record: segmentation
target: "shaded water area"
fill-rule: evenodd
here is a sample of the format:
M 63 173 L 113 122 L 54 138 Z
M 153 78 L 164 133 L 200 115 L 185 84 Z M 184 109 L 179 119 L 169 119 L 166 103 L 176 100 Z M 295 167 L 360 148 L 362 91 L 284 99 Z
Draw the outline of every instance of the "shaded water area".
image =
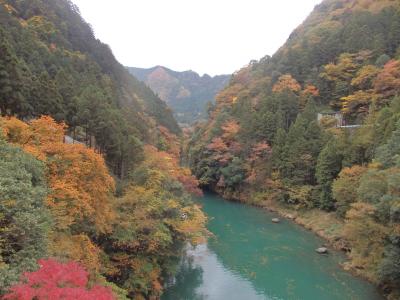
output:
M 341 253 L 330 251 L 330 255 L 320 255 L 315 252 L 316 248 L 322 245 L 324 241 L 308 231 L 297 225 L 285 220 L 278 224 L 272 224 L 271 219 L 277 215 L 256 208 L 237 203 L 228 202 L 213 194 L 207 194 L 198 200 L 202 205 L 205 212 L 210 219 L 208 227 L 214 236 L 209 239 L 207 244 L 200 245 L 195 248 L 188 248 L 186 255 L 182 260 L 179 273 L 163 295 L 162 300 L 181 300 L 216 299 L 220 300 L 287 299 L 312 300 L 344 300 L 349 299 L 372 300 L 383 299 L 374 286 L 342 270 L 339 265 L 345 258 Z

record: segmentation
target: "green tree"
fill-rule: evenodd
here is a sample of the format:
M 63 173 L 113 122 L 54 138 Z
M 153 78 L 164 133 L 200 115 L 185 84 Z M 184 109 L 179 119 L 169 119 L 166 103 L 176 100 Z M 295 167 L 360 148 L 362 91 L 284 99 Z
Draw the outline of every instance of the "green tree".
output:
M 381 163 L 385 168 L 393 166 L 399 161 L 400 157 L 400 120 L 396 125 L 396 130 L 393 132 L 391 137 L 386 144 L 378 148 L 376 157 L 377 161 Z
M 279 128 L 277 131 L 274 141 L 273 140 L 272 159 L 273 165 L 275 169 L 282 171 L 282 167 L 284 163 L 285 158 L 284 153 L 287 134 L 285 130 L 283 128 Z
M 23 79 L 19 63 L 14 51 L 9 43 L 4 30 L 0 27 L 0 105 L 1 115 L 3 116 L 11 114 L 19 113 L 24 100 L 22 92 Z
M 319 207 L 325 210 L 333 210 L 335 206 L 334 199 L 332 195 L 332 183 L 339 173 L 341 169 L 343 157 L 340 151 L 337 146 L 336 141 L 330 141 L 324 147 L 319 155 L 316 170 L 316 177 L 321 190 L 319 202 Z
M 362 175 L 367 171 L 366 167 L 356 165 L 350 168 L 345 168 L 341 170 L 337 179 L 334 180 L 332 187 L 333 197 L 336 203 L 336 210 L 338 215 L 343 218 L 345 217 L 346 213 L 350 208 L 352 203 L 356 202 L 358 197 L 357 192 L 360 182 Z
M 384 255 L 384 259 L 383 259 L 378 272 L 381 282 L 388 283 L 394 287 L 400 284 L 400 236 L 395 236 L 390 239 L 391 243 L 386 247 Z
M 238 187 L 238 186 L 245 178 L 245 170 L 243 166 L 243 162 L 240 158 L 236 157 L 234 157 L 229 165 L 221 169 L 221 172 L 224 179 L 224 186 L 228 188 L 234 189 Z
M 298 116 L 295 123 L 291 126 L 287 135 L 286 141 L 281 158 L 282 164 L 280 168 L 282 178 L 286 178 L 296 184 L 315 184 L 315 170 L 318 156 L 322 146 L 322 132 L 316 120 L 316 116 L 315 105 L 313 101 L 309 101 L 303 113 Z
M 38 161 L 30 155 L 24 153 L 21 149 L 11 146 L 0 140 L 0 295 L 3 290 L 2 289 L 19 280 L 20 274 L 24 271 L 33 271 L 36 267 L 36 260 L 46 256 L 47 248 L 47 235 L 50 225 L 50 220 L 49 215 L 44 203 L 47 191 L 44 176 L 44 167 L 42 163 Z
M 388 62 L 389 62 L 391 58 L 386 54 L 382 54 L 382 55 L 378 57 L 375 63 L 375 65 L 381 68 Z

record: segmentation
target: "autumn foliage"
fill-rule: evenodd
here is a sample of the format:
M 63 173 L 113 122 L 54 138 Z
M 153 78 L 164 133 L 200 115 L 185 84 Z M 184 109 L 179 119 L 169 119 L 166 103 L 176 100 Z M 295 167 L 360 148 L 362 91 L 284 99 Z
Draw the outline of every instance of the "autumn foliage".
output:
M 142 165 L 142 167 L 148 168 L 150 170 L 156 170 L 158 174 L 154 173 L 155 177 L 154 180 L 162 180 L 162 178 L 171 177 L 175 179 L 180 182 L 188 193 L 199 196 L 203 194 L 198 187 L 198 183 L 197 179 L 193 176 L 188 168 L 180 167 L 178 158 L 173 154 L 163 151 L 159 151 L 153 146 L 147 145 L 149 146 L 145 146 L 146 158 Z M 153 182 L 149 185 L 152 186 Z
M 74 280 L 82 272 L 44 262 L 38 273 L 27 274 L 19 286 L 14 286 L 13 298 L 24 299 L 19 292 L 31 299 L 106 299 L 87 283 L 101 281 L 109 285 L 121 300 L 127 297 L 153 299 L 160 295 L 164 276 L 179 254 L 180 246 L 204 231 L 204 216 L 191 200 L 188 192 L 200 194 L 196 180 L 187 169 L 180 167 L 180 129 L 167 105 L 148 87 L 130 75 L 127 70 L 116 61 L 109 48 L 94 37 L 93 30 L 83 19 L 77 7 L 70 0 L 54 0 L 16 1 L 0 0 L 0 7 L 0 200 L 0 299 L 22 274 L 36 270 L 38 259 L 52 257 L 60 261 L 75 261 L 87 270 L 85 282 L 77 284 Z M 44 278 L 45 274 L 59 275 L 61 282 L 71 273 L 71 281 L 53 284 L 63 290 L 50 290 L 50 285 L 28 286 L 34 278 Z M 118 205 L 130 191 L 142 191 L 130 210 L 124 210 Z M 154 165 L 150 170 L 144 162 L 143 146 L 147 143 L 155 146 Z M 133 172 L 145 169 L 150 172 L 148 180 L 132 182 Z M 132 221 L 124 232 L 132 238 L 126 243 L 120 225 L 126 220 Z M 118 264 L 120 256 L 125 266 L 130 266 L 129 273 L 123 273 Z M 154 226 L 155 235 L 148 235 L 149 223 Z M 29 287 L 38 290 L 26 295 Z M 192 207 L 199 217 L 188 212 Z M 184 220 L 180 217 L 185 211 L 188 217 Z M 164 239 L 169 243 L 159 242 L 160 237 Z M 166 203 L 175 203 L 173 209 Z M 159 205 L 154 209 L 150 206 L 155 203 Z M 73 136 L 74 144 L 68 144 Z
M 124 194 L 115 204 L 117 215 L 113 233 L 109 236 L 107 246 L 105 250 L 112 263 L 107 269 L 107 277 L 118 284 L 123 285 L 134 299 L 142 299 L 141 295 L 160 297 L 162 290 L 162 270 L 159 264 L 163 257 L 174 257 L 179 255 L 179 245 L 183 245 L 188 241 L 194 244 L 203 241 L 206 233 L 204 229 L 206 218 L 199 207 L 189 202 L 187 197 L 188 193 L 200 195 L 201 191 L 198 187 L 198 183 L 188 169 L 180 167 L 178 159 L 172 154 L 158 150 L 155 146 L 146 145 L 145 150 L 145 160 L 131 173 L 131 184 L 125 189 Z
M 159 135 L 160 135 L 159 139 L 161 143 L 162 144 L 160 148 L 164 148 L 160 150 L 164 150 L 177 159 L 180 157 L 180 142 L 177 136 L 169 131 L 166 127 L 160 126 L 158 127 Z
M 39 272 L 24 275 L 26 280 L 19 285 L 13 287 L 7 299 L 19 299 L 20 295 L 31 297 L 58 299 L 53 297 L 63 297 L 67 299 L 109 299 L 103 288 L 97 287 L 86 289 L 88 274 L 91 282 L 100 275 L 124 288 L 131 297 L 156 296 L 161 295 L 163 270 L 161 264 L 164 257 L 173 257 L 179 255 L 176 247 L 188 241 L 195 243 L 202 241 L 206 232 L 204 228 L 206 219 L 201 210 L 190 201 L 189 194 L 201 195 L 197 180 L 188 169 L 180 166 L 180 140 L 163 126 L 158 128 L 160 142 L 157 147 L 149 145 L 144 146 L 144 160 L 137 164 L 126 182 L 126 186 L 122 191 L 122 197 L 116 199 L 114 182 L 102 156 L 93 150 L 81 144 L 64 144 L 65 125 L 47 116 L 42 117 L 25 123 L 13 117 L 0 119 L 0 125 L 7 141 L 21 148 L 35 157 L 45 165 L 45 175 L 49 190 L 44 203 L 52 216 L 52 227 L 47 236 L 49 255 L 65 261 L 76 261 L 83 265 L 89 273 L 80 268 L 76 263 L 61 265 L 52 260 L 39 262 L 43 265 Z M 51 286 L 59 286 L 60 281 L 75 289 L 56 289 Z M 55 271 L 56 277 L 45 277 Z M 40 286 L 44 289 L 35 289 L 39 279 Z M 120 274 L 129 274 L 128 278 Z
M 287 90 L 295 92 L 299 92 L 301 90 L 301 86 L 290 74 L 286 74 L 281 76 L 278 81 L 273 87 L 273 92 L 281 92 Z
M 68 300 L 82 299 L 83 300 L 113 300 L 115 299 L 110 289 L 102 286 L 96 285 L 89 287 L 88 280 L 89 275 L 78 263 L 72 262 L 63 264 L 51 259 L 46 260 L 39 260 L 40 269 L 35 272 L 23 274 L 22 279 L 20 283 L 11 287 L 9 293 L 2 298 L 8 300 L 30 300 L 34 299 L 43 300 L 48 299 L 59 300 L 63 299 Z
M 2 119 L 2 127 L 6 134 L 7 139 L 12 143 L 21 146 L 26 152 L 30 153 L 46 164 L 46 175 L 48 184 L 50 188 L 46 203 L 51 212 L 55 224 L 54 233 L 50 234 L 52 243 L 51 248 L 54 255 L 60 255 L 65 258 L 81 261 L 89 270 L 99 270 L 99 251 L 87 236 L 87 231 L 90 227 L 96 234 L 110 232 L 114 214 L 110 199 L 114 189 L 114 182 L 107 169 L 103 157 L 81 144 L 64 144 L 64 137 L 65 125 L 56 122 L 48 116 L 43 116 L 27 124 L 15 118 Z M 61 249 L 59 245 L 63 245 L 67 248 Z M 61 234 L 62 230 L 69 234 Z
M 377 93 L 381 94 L 385 97 L 390 97 L 396 95 L 400 90 L 400 60 L 391 60 L 386 64 L 381 71 L 377 76 L 374 82 L 374 88 Z
M 33 121 L 28 125 L 14 118 L 3 119 L 2 125 L 10 142 L 21 146 L 27 151 L 46 163 L 48 181 L 51 188 L 47 203 L 53 214 L 58 228 L 65 229 L 86 219 L 90 220 L 94 227 L 100 232 L 108 231 L 112 217 L 112 211 L 108 196 L 113 192 L 114 186 L 113 180 L 109 174 L 103 158 L 91 149 L 79 144 L 64 144 L 64 137 L 65 125 L 56 123 L 52 118 L 44 116 L 39 119 Z
M 334 1 L 322 1 L 304 23 L 297 28 L 276 54 L 254 61 L 233 75 L 229 85 L 216 96 L 216 104 L 209 109 L 209 120 L 195 128 L 188 147 L 188 160 L 192 170 L 202 185 L 226 198 L 263 206 L 294 210 L 308 217 L 308 211 L 337 219 L 339 227 L 321 219 L 321 231 L 349 252 L 352 262 L 348 266 L 357 273 L 381 284 L 387 292 L 392 292 L 390 299 L 400 299 L 399 193 L 400 89 L 400 43 L 399 2 L 364 0 Z

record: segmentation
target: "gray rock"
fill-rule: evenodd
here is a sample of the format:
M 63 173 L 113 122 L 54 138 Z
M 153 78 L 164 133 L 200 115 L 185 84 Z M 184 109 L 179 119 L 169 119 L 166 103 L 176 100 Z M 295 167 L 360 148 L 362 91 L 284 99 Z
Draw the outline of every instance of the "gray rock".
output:
M 328 253 L 328 249 L 325 247 L 319 247 L 321 248 L 317 248 L 316 251 L 317 253 L 322 254 L 326 254 Z
M 274 223 L 279 223 L 280 221 L 280 219 L 278 218 L 273 218 L 272 221 Z

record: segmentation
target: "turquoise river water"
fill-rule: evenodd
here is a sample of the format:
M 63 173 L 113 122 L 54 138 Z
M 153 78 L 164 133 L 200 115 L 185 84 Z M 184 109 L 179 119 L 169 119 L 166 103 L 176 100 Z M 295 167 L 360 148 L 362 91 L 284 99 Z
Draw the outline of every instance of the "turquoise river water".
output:
M 208 229 L 212 232 L 213 237 L 209 238 L 208 243 L 187 249 L 186 254 L 181 263 L 179 273 L 166 290 L 161 300 L 254 300 L 258 299 L 335 300 L 379 300 L 383 299 L 374 286 L 365 281 L 355 277 L 341 269 L 340 264 L 345 258 L 342 254 L 331 250 L 329 255 L 319 255 L 314 251 L 325 242 L 312 233 L 289 221 L 283 220 L 280 224 L 275 224 L 270 221 L 275 215 L 257 208 L 227 201 L 213 194 L 207 194 L 198 200 L 209 219 Z

